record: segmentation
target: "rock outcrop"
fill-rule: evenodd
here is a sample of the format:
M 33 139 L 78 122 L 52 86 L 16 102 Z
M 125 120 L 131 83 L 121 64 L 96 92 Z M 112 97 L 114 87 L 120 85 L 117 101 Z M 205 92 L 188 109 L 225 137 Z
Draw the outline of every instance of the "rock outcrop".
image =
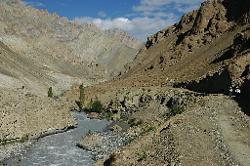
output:
M 135 49 L 142 46 L 142 43 L 134 37 L 128 34 L 128 32 L 122 30 L 117 28 L 113 29 L 105 30 L 104 33 L 105 33 L 116 38 L 121 42 L 128 46 L 128 47 L 135 48 Z

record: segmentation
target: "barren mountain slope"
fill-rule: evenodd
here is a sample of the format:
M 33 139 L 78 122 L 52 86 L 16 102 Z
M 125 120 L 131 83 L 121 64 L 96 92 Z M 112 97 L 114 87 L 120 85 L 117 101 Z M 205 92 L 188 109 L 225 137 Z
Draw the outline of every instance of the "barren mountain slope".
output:
M 240 88 L 243 90 L 249 90 L 247 83 L 249 79 L 249 72 L 248 74 L 250 60 L 249 47 L 249 10 L 250 6 L 249 1 L 245 0 L 236 1 L 228 0 L 211 0 L 203 3 L 200 9 L 189 13 L 183 16 L 179 23 L 160 31 L 153 36 L 149 37 L 144 49 L 140 51 L 134 62 L 126 66 L 128 71 L 121 77 L 111 82 L 97 86 L 93 90 L 100 90 L 104 91 L 110 86 L 115 87 L 132 86 L 173 85 L 177 87 L 184 87 L 192 89 L 194 86 L 198 89 L 193 89 L 199 91 L 199 87 L 205 91 L 212 91 L 213 87 L 218 92 L 228 93 L 231 88 L 235 89 Z M 204 82 L 210 82 L 209 86 L 205 87 Z M 216 80 L 217 87 L 213 86 L 214 84 L 212 80 Z M 244 6 L 243 10 L 240 6 Z M 243 88 L 244 81 L 245 84 Z
M 45 11 L 35 9 L 29 6 L 25 6 L 21 0 L 0 0 L 0 161 L 5 158 L 18 148 L 20 144 L 29 140 L 38 138 L 45 135 L 64 131 L 75 124 L 70 112 L 75 101 L 71 99 L 59 98 L 47 98 L 47 92 L 49 87 L 53 87 L 53 94 L 57 96 L 75 84 L 79 84 L 90 85 L 111 78 L 115 75 L 117 75 L 123 70 L 126 63 L 133 60 L 137 52 L 141 48 L 141 43 L 125 34 L 115 35 L 111 30 L 109 35 L 90 24 L 86 25 L 81 25 Z
M 34 87 L 43 91 L 45 87 L 54 86 L 60 90 L 66 89 L 74 83 L 86 82 L 87 85 L 94 78 L 99 81 L 119 74 L 123 70 L 126 63 L 133 60 L 141 45 L 140 42 L 126 34 L 116 35 L 113 33 L 108 34 L 100 30 L 92 24 L 81 25 L 60 17 L 55 14 L 50 14 L 46 11 L 38 10 L 28 6 L 23 5 L 22 1 L 16 0 L 9 0 L 11 1 L 0 0 L 0 41 L 9 48 L 9 50 L 14 53 L 8 56 L 12 56 L 16 53 L 17 63 L 24 63 L 20 65 L 28 69 L 29 76 L 13 67 L 12 72 L 23 76 L 21 81 L 25 86 L 30 87 L 30 83 L 27 86 L 27 82 L 40 82 L 43 86 Z M 8 84 L 2 80 L 3 84 Z

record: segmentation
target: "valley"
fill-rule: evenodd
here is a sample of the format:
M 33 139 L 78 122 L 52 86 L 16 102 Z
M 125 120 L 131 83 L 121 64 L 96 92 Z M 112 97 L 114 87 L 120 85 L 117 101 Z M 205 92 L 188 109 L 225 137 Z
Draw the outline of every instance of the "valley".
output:
M 161 30 L 148 38 L 144 44 L 120 29 L 101 30 L 95 24 L 83 24 L 25 5 L 19 0 L 2 1 L 0 3 L 0 148 L 0 164 L 10 166 L 21 165 L 51 165 L 140 166 L 165 166 L 176 165 L 192 166 L 196 165 L 205 166 L 232 166 L 239 165 L 246 166 L 250 165 L 250 63 L 250 4 L 248 0 L 208 0 L 202 3 L 198 9 L 183 15 L 179 22 Z

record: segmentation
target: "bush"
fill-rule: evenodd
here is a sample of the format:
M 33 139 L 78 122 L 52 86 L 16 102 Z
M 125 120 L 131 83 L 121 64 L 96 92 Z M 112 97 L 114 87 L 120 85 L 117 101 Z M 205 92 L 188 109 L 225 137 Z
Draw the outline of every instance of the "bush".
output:
M 26 134 L 22 137 L 21 136 L 20 142 L 23 143 L 29 140 L 29 136 L 30 135 Z
M 97 100 L 98 101 L 95 101 L 92 103 L 91 110 L 93 112 L 101 113 L 102 111 L 103 106 L 102 106 L 101 102 Z
M 6 145 L 7 144 L 7 140 L 0 140 L 0 145 Z
M 96 100 L 96 101 L 90 103 L 89 110 L 88 108 L 87 112 L 92 112 L 101 113 L 103 108 L 103 107 L 100 101 Z
M 183 107 L 175 106 L 171 108 L 169 114 L 170 112 L 170 116 L 177 116 L 175 115 L 180 114 L 184 112 L 184 108 Z
M 138 126 L 142 124 L 144 122 L 142 120 L 138 120 L 134 118 L 130 119 L 129 119 L 128 123 L 130 126 L 131 127 Z
M 108 111 L 106 111 L 102 113 L 102 118 L 109 120 L 112 120 L 113 115 L 112 112 Z

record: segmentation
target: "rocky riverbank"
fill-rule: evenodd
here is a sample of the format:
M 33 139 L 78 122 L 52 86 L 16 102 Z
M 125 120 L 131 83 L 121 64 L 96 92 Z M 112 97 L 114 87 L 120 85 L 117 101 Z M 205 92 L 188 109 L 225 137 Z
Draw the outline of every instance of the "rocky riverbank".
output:
M 101 95 L 98 95 L 98 100 L 100 100 L 103 104 L 104 109 L 102 113 L 94 117 L 103 117 L 108 118 L 114 120 L 113 124 L 109 126 L 109 131 L 102 133 L 88 133 L 77 145 L 82 148 L 89 151 L 96 156 L 96 159 L 103 159 L 108 157 L 112 152 L 116 151 L 121 148 L 128 145 L 132 142 L 145 135 L 153 131 L 162 123 L 167 119 L 175 114 L 178 114 L 182 112 L 185 106 L 192 104 L 196 99 L 195 94 L 189 91 L 182 91 L 175 89 L 164 88 L 157 87 L 152 88 L 147 88 L 135 89 L 137 88 L 118 90 L 120 91 L 110 91 Z M 146 111 L 151 110 L 151 113 Z M 155 108 L 159 108 L 155 110 Z
M 0 161 L 9 156 L 13 152 L 23 147 L 22 143 L 32 140 L 36 140 L 42 137 L 53 134 L 66 131 L 73 126 L 75 126 L 75 123 L 70 114 L 69 109 L 69 103 L 41 96 L 37 96 L 30 93 L 26 89 L 18 90 L 8 90 L 0 89 L 0 103 L 1 107 L 0 120 L 1 121 L 0 128 Z
M 120 146 L 106 151 L 105 147 L 112 144 L 101 134 L 90 134 L 83 138 L 79 145 L 84 148 L 96 152 L 100 156 L 95 165 L 99 165 L 110 164 L 119 166 L 124 165 L 190 165 L 249 165 L 249 146 L 250 120 L 248 116 L 244 114 L 236 101 L 230 97 L 219 94 L 201 94 L 181 89 L 157 87 L 137 88 L 123 88 L 125 89 L 107 91 L 104 93 L 95 93 L 96 98 L 102 102 L 111 119 L 114 118 L 125 122 L 131 126 L 125 133 L 127 134 L 121 138 L 129 138 L 126 142 Z M 118 130 L 116 132 L 121 134 L 122 132 Z M 91 100 L 91 97 L 86 99 Z M 114 128 L 119 129 L 119 127 Z
M 56 134 L 51 135 L 41 138 L 35 142 L 31 143 L 23 149 L 15 152 L 11 158 L 6 159 L 1 163 L 4 165 L 17 165 L 24 166 L 28 165 L 31 166 L 39 164 L 40 165 L 62 164 L 65 165 L 69 164 L 82 165 L 91 165 L 94 161 L 95 156 L 88 151 L 80 149 L 76 145 L 77 141 L 79 141 L 82 136 L 90 132 L 102 132 L 105 127 L 110 123 L 104 120 L 96 120 L 87 118 L 85 114 L 76 112 L 72 112 L 72 115 L 77 123 L 77 127 L 70 130 L 63 132 L 61 129 L 61 132 Z M 47 134 L 52 134 L 52 130 L 51 132 Z

